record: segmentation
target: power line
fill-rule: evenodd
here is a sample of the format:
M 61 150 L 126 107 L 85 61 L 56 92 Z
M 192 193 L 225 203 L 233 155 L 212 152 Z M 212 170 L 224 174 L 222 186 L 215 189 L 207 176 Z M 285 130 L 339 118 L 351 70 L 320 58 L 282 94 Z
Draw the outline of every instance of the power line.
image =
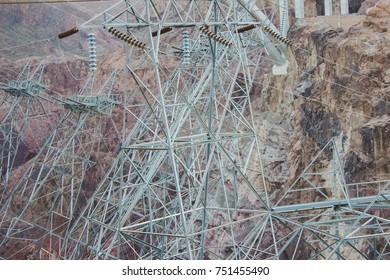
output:
M 372 96 L 366 93 L 356 90 L 352 88 L 335 82 L 327 79 L 321 79 L 324 81 L 329 83 L 346 89 L 352 91 L 354 95 L 363 95 L 367 98 L 373 98 Z M 0 51 L 7 50 L 20 47 L 29 45 L 41 42 L 50 41 L 56 38 L 52 37 L 50 38 L 44 39 L 24 44 L 23 44 L 8 48 L 0 49 Z M 341 67 L 353 73 L 365 77 L 373 81 L 378 82 L 383 84 L 383 82 L 372 78 L 358 71 L 349 68 L 344 66 Z M 77 16 L 66 11 L 51 4 L 41 1 L 42 3 L 47 5 L 53 8 L 63 12 L 77 18 L 82 19 L 81 17 Z M 337 63 L 320 55 L 316 54 L 316 56 L 331 64 L 338 65 Z M 294 43 L 294 48 L 302 51 L 309 55 L 313 55 L 313 53 L 307 50 L 297 46 Z M 68 71 L 74 79 L 79 81 L 85 78 L 76 78 L 71 71 L 67 62 L 65 61 Z M 315 77 L 315 75 L 303 70 L 299 70 L 297 67 L 297 71 L 310 76 Z M 58 46 L 60 50 L 62 57 L 66 60 L 64 53 L 58 41 L 57 42 Z M 380 98 L 374 97 L 379 101 L 390 104 L 390 102 Z M 280 7 L 280 5 L 276 3 L 265 0 L 267 2 L 275 6 Z M 269 60 L 272 61 L 269 57 L 264 57 Z M 303 97 L 312 101 L 314 100 L 309 98 Z M 316 78 L 317 80 L 321 80 L 320 78 Z M 291 69 L 293 67 L 287 66 Z M 78 4 L 77 6 L 81 8 Z
M 58 39 L 57 38 L 57 43 L 62 56 L 64 60 L 64 62 L 66 65 L 68 71 L 72 77 L 74 79 L 78 81 L 82 80 L 88 77 L 88 73 L 87 76 L 80 78 L 76 78 L 70 69 L 70 67 L 69 67 L 67 59 L 66 59 L 63 51 L 61 47 Z
M 55 39 L 55 37 L 51 37 L 49 38 L 38 40 L 24 44 L 18 45 L 11 47 L 0 49 L 0 51 L 10 50 L 13 49 L 22 47 L 42 42 L 48 42 L 54 39 Z

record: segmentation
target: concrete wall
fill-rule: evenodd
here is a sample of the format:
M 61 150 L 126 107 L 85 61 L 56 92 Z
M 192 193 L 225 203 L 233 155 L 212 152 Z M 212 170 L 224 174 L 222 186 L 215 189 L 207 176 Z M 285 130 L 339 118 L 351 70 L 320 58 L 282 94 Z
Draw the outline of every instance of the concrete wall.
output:
M 334 16 L 319 16 L 315 18 L 305 19 L 309 21 L 312 20 L 317 22 L 320 21 L 326 22 L 326 23 L 335 27 L 340 27 L 346 30 L 364 20 L 365 16 L 349 15 L 345 15 L 341 16 L 337 15 L 332 15 Z

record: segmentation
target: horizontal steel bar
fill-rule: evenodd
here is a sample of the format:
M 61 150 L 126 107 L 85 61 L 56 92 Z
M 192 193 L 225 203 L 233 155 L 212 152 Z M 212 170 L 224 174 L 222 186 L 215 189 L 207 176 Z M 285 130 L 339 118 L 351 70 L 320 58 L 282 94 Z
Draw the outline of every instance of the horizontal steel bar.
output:
M 195 22 L 151 22 L 147 23 L 143 22 L 136 22 L 132 23 L 130 22 L 124 23 L 126 22 L 120 23 L 106 23 L 95 25 L 97 24 L 90 24 L 82 25 L 79 29 L 93 29 L 105 27 L 105 28 L 114 27 L 124 27 L 133 28 L 154 26 L 157 27 L 174 27 L 174 28 L 202 26 L 221 26 L 232 25 L 237 26 L 256 25 L 261 26 L 262 24 L 256 21 L 244 22 L 206 22 L 208 21 L 202 22 Z
M 308 203 L 287 205 L 283 206 L 277 206 L 270 209 L 275 213 L 282 213 L 299 211 L 320 209 L 347 206 L 349 201 L 346 199 L 340 200 L 330 200 Z M 374 201 L 375 203 L 384 202 L 389 202 L 386 204 L 381 204 L 381 208 L 390 207 L 390 193 L 382 196 L 371 196 L 355 198 L 351 198 L 350 200 L 352 207 L 358 207 L 367 206 Z

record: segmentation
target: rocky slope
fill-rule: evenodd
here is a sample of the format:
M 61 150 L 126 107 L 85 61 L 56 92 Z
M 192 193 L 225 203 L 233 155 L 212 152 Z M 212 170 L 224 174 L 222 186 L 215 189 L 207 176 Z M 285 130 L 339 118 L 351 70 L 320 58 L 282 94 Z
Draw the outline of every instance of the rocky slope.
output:
M 390 175 L 390 129 L 389 60 L 390 50 L 389 43 L 390 37 L 387 31 L 390 26 L 390 13 L 382 7 L 390 5 L 389 1 L 381 1 L 384 3 L 368 9 L 368 15 L 362 22 L 348 30 L 334 28 L 320 22 L 310 25 L 304 20 L 297 20 L 288 33 L 294 43 L 289 56 L 289 74 L 285 76 L 268 76 L 259 101 L 259 128 L 265 142 L 265 159 L 275 170 L 269 172 L 269 185 L 276 193 L 281 192 L 307 166 L 317 153 L 332 137 L 336 137 L 345 171 L 346 182 L 350 183 L 388 179 Z M 325 168 L 328 163 L 323 162 Z
M 82 30 L 77 34 L 64 40 L 58 40 L 56 35 L 60 32 L 80 25 L 85 22 L 97 13 L 102 11 L 113 2 L 108 0 L 107 2 L 91 3 L 60 3 L 52 4 L 48 3 L 42 4 L 6 5 L 2 4 L 0 11 L 0 39 L 1 43 L 0 52 L 0 59 L 13 60 L 34 56 L 43 57 L 55 54 L 58 60 L 62 60 L 62 62 L 75 54 L 81 56 L 85 56 L 88 48 L 87 36 L 88 32 Z M 102 32 L 98 31 L 97 35 L 105 45 L 106 50 L 108 45 L 115 48 L 115 40 L 113 40 Z M 99 47 L 98 53 L 104 50 L 104 48 Z

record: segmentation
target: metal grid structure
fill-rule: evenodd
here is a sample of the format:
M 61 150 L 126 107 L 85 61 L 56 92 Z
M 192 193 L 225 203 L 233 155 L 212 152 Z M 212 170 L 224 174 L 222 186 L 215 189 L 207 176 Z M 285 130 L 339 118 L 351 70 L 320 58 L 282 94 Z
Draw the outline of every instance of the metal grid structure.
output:
M 31 119 L 46 115 L 47 111 L 45 101 L 43 98 L 41 92 L 45 87 L 41 82 L 42 75 L 44 67 L 44 63 L 39 64 L 33 72 L 31 69 L 31 62 L 28 62 L 16 79 L 5 83 L 0 83 L 0 88 L 4 93 L 0 104 L 1 108 L 6 108 L 7 110 L 0 123 L 0 203 L 3 202 L 2 198 L 6 196 L 8 189 L 8 185 L 12 171 L 22 156 L 20 152 L 24 143 L 24 134 L 26 129 L 28 129 Z
M 108 11 L 86 23 L 83 28 L 102 27 L 127 43 L 137 41 L 127 51 L 127 72 L 135 87 L 131 87 L 131 96 L 135 97 L 138 108 L 134 107 L 134 99 L 127 97 L 124 104 L 126 113 L 137 120 L 131 131 L 123 133 L 125 138 L 115 163 L 97 189 L 87 206 L 67 233 L 70 246 L 69 258 L 108 258 L 153 259 L 256 258 L 263 254 L 254 244 L 257 237 L 256 228 L 268 222 L 267 216 L 270 210 L 267 192 L 264 186 L 259 148 L 250 101 L 250 90 L 263 54 L 259 45 L 263 46 L 271 42 L 259 28 L 239 33 L 240 28 L 252 25 L 265 25 L 264 21 L 258 21 L 259 15 L 266 16 L 254 6 L 238 1 L 168 1 L 161 5 L 148 0 L 134 3 L 124 1 Z M 145 81 L 137 72 L 137 68 L 132 62 L 133 58 L 140 55 L 144 58 L 143 62 L 154 67 Z M 238 229 L 252 226 L 252 231 L 246 236 L 237 236 Z M 274 50 L 287 48 L 279 43 L 268 48 Z
M 126 44 L 126 79 L 128 87 L 123 99 L 123 138 L 119 152 L 114 162 L 92 195 L 80 200 L 83 174 L 91 163 L 90 154 L 98 137 L 99 122 L 86 120 L 89 115 L 110 114 L 112 107 L 119 104 L 107 97 L 77 95 L 66 100 L 67 116 L 78 116 L 64 118 L 2 209 L 6 214 L 1 227 L 7 229 L 1 245 L 21 239 L 25 246 L 33 246 L 34 258 L 90 259 L 389 259 L 389 221 L 384 214 L 390 206 L 390 181 L 349 184 L 345 182 L 343 166 L 335 138 L 329 142 L 280 198 L 271 197 L 265 182 L 255 118 L 251 102 L 251 90 L 264 55 L 268 55 L 275 63 L 274 73 L 283 73 L 286 68 L 287 46 L 281 42 L 287 28 L 287 1 L 278 1 L 279 5 L 259 6 L 253 0 L 221 1 L 143 1 L 122 1 L 83 25 L 84 29 L 103 28 Z M 34 216 L 35 205 L 47 203 L 51 211 Z M 146 75 L 140 72 L 136 61 L 144 63 L 152 68 Z M 281 20 L 280 32 L 272 22 L 277 9 Z M 22 234 L 32 231 L 36 231 L 31 240 L 24 239 Z M 72 135 L 61 139 L 55 135 Z
M 390 249 L 389 237 L 390 221 L 386 214 L 390 205 L 390 180 L 370 182 L 352 183 L 346 183 L 338 145 L 338 139 L 332 138 L 313 159 L 301 174 L 272 206 L 272 216 L 284 225 L 279 227 L 290 234 L 281 242 L 283 246 L 280 252 L 285 252 L 287 259 L 303 258 L 308 259 L 389 259 Z M 302 200 L 307 202 L 297 203 Z
M 13 246 L 15 249 L 14 254 L 8 258 L 16 257 L 20 252 L 33 252 L 31 257 L 40 259 L 55 258 L 66 250 L 66 245 L 63 241 L 64 232 L 69 227 L 73 217 L 80 211 L 88 199 L 88 192 L 83 186 L 85 175 L 88 170 L 99 164 L 96 157 L 92 157 L 92 152 L 98 149 L 101 141 L 101 128 L 103 116 L 111 114 L 112 109 L 121 103 L 120 98 L 111 94 L 115 78 L 114 72 L 99 91 L 93 90 L 93 76 L 88 80 L 79 94 L 72 96 L 61 102 L 65 109 L 63 116 L 54 128 L 44 145 L 20 180 L 4 200 L 0 210 L 3 214 L 1 225 L 3 237 L 0 246 Z
M 126 66 L 130 77 L 136 86 L 131 89 L 133 95 L 145 98 L 136 111 L 133 106 L 125 111 L 138 120 L 125 139 L 117 160 L 68 234 L 74 244 L 69 258 L 134 259 L 225 259 L 334 258 L 369 257 L 363 250 L 374 250 L 377 257 L 384 259 L 388 251 L 387 220 L 372 213 L 372 207 L 388 208 L 388 182 L 370 183 L 378 189 L 374 195 L 363 197 L 351 196 L 346 189 L 352 188 L 342 180 L 343 172 L 335 149 L 333 163 L 335 168 L 327 174 L 307 173 L 312 163 L 279 201 L 271 201 L 265 185 L 255 124 L 250 99 L 250 92 L 262 55 L 259 47 L 263 47 L 275 62 L 281 66 L 285 46 L 278 41 L 274 45 L 263 30 L 276 28 L 253 1 L 167 1 L 161 8 L 153 1 L 123 2 L 119 5 L 86 23 L 83 28 L 104 27 L 129 44 L 130 38 L 142 43 L 128 49 Z M 307 190 L 296 186 L 302 180 L 306 180 L 311 192 L 316 192 L 311 203 L 287 205 L 294 195 L 304 195 Z M 147 81 L 138 74 L 132 58 L 141 54 L 153 69 Z M 333 189 L 324 191 L 309 181 L 310 176 L 323 177 L 333 175 Z M 382 250 L 374 248 L 371 238 L 380 234 Z M 364 226 L 370 222 L 369 230 Z

